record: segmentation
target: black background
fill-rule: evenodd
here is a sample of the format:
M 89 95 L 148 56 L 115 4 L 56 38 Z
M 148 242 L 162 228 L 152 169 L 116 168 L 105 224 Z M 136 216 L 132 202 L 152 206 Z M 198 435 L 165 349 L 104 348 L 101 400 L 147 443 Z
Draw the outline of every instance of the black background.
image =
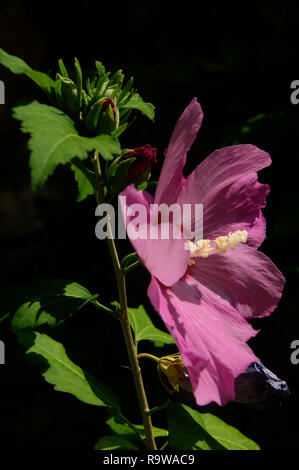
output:
M 213 405 L 203 410 L 215 413 L 256 441 L 266 450 L 296 449 L 298 445 L 298 367 L 290 362 L 290 343 L 299 337 L 298 304 L 298 185 L 297 178 L 299 106 L 291 105 L 291 81 L 299 78 L 297 45 L 298 9 L 295 1 L 247 3 L 237 7 L 232 3 L 170 2 L 65 2 L 37 3 L 13 1 L 0 9 L 0 46 L 10 53 L 19 56 L 34 68 L 55 75 L 58 59 L 62 57 L 66 65 L 72 65 L 76 55 L 83 69 L 91 70 L 95 60 L 101 60 L 109 71 L 122 68 L 127 77 L 134 76 L 136 88 L 143 98 L 156 106 L 155 124 L 140 116 L 122 138 L 122 147 L 137 147 L 148 143 L 158 149 L 158 163 L 152 172 L 154 180 L 158 178 L 169 137 L 177 118 L 195 95 L 204 110 L 204 123 L 188 156 L 186 175 L 208 154 L 221 146 L 239 143 L 252 143 L 269 152 L 272 158 L 272 166 L 260 172 L 260 181 L 269 183 L 271 190 L 264 213 L 267 219 L 267 238 L 261 248 L 285 275 L 287 282 L 280 304 L 270 317 L 253 324 L 262 331 L 249 343 L 267 367 L 288 382 L 293 396 L 281 408 L 262 411 L 231 403 L 223 408 Z M 1 286 L 13 283 L 21 285 L 35 277 L 64 277 L 79 282 L 93 292 L 98 292 L 104 304 L 116 299 L 116 288 L 105 246 L 94 237 L 95 204 L 92 198 L 76 204 L 77 187 L 68 168 L 59 167 L 38 194 L 31 191 L 28 163 L 27 136 L 21 134 L 18 122 L 11 118 L 11 107 L 21 100 L 35 98 L 45 102 L 43 93 L 25 76 L 15 76 L 1 66 L 0 79 L 5 83 L 6 104 L 0 106 L 0 148 Z M 83 404 L 70 395 L 56 392 L 44 381 L 35 365 L 27 360 L 12 333 L 2 327 L 0 335 L 6 346 L 6 364 L 0 367 L 0 449 L 59 450 L 92 449 L 100 436 L 110 433 L 104 422 L 106 410 Z M 65 324 L 48 333 L 63 343 L 70 358 L 119 392 L 125 413 L 135 422 L 140 421 L 123 339 L 119 326 L 114 320 L 87 306 Z M 137 272 L 128 276 L 129 305 L 135 307 L 143 303 L 158 328 L 163 326 L 146 297 L 149 274 L 139 267 Z M 159 383 L 154 364 L 143 360 L 144 379 L 151 407 L 161 404 L 169 396 Z M 130 253 L 129 241 L 119 243 L 120 253 Z M 166 425 L 163 412 L 153 420 L 155 425 Z M 265 115 L 249 127 L 245 121 L 260 114 Z M 141 351 L 155 352 L 150 344 L 142 343 Z M 169 347 L 157 352 L 166 355 L 176 350 Z

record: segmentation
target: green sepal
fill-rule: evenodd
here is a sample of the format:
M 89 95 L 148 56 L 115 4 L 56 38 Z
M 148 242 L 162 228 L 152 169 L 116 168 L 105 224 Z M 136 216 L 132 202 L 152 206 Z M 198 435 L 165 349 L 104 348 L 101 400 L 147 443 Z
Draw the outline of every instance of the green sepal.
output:
M 116 85 L 121 88 L 121 87 L 123 83 L 124 78 L 124 74 L 123 74 L 121 69 L 120 69 L 110 78 L 109 83 L 109 87 L 115 86 Z
M 133 82 L 133 77 L 131 77 L 127 82 L 121 91 L 119 97 L 119 104 L 124 101 L 129 97 L 131 88 L 132 88 Z
M 81 91 L 75 83 L 69 78 L 64 77 L 57 73 L 57 78 L 55 86 L 56 86 L 56 95 L 58 104 L 67 112 L 72 113 L 79 111 L 81 104 Z
M 115 170 L 115 172 L 112 178 L 111 179 L 110 185 L 109 187 L 111 195 L 117 194 L 121 192 L 127 185 L 126 181 L 127 181 L 128 174 L 130 167 L 132 164 L 136 159 L 137 158 L 133 157 L 122 161 L 118 164 Z
M 119 115 L 116 106 L 114 112 L 110 103 L 107 107 L 106 109 L 100 116 L 98 122 L 97 129 L 97 133 L 99 134 L 103 133 L 104 134 L 110 134 L 115 130 L 118 128 L 119 122 Z
M 85 118 L 85 127 L 89 135 L 95 135 L 97 131 L 97 127 L 99 118 L 104 100 L 104 99 L 95 102 L 91 107 L 88 113 Z
M 61 74 L 64 77 L 69 78 L 69 75 L 65 66 L 62 59 L 59 59 L 58 63 Z
M 76 84 L 78 91 L 78 96 L 79 104 L 78 102 L 79 109 L 81 108 L 82 104 L 82 85 L 83 81 L 82 76 L 82 70 L 79 62 L 77 58 L 75 56 L 75 70 Z
M 65 66 L 61 58 L 58 63 L 61 74 L 57 73 L 56 76 L 55 86 L 56 98 L 58 104 L 63 110 L 72 115 L 77 112 L 81 109 L 83 100 L 86 102 L 86 99 L 84 99 L 84 95 L 82 87 L 82 72 L 80 64 L 76 57 L 74 61 L 75 77 L 75 81 L 71 79 Z

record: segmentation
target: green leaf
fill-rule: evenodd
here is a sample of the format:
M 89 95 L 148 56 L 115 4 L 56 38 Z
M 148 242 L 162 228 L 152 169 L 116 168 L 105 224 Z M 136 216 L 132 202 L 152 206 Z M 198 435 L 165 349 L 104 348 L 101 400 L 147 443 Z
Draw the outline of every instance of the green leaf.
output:
M 155 327 L 146 312 L 143 306 L 141 305 L 137 308 L 128 308 L 128 315 L 131 326 L 134 332 L 135 340 L 137 345 L 139 341 L 146 340 L 152 341 L 156 347 L 161 347 L 165 344 L 175 344 L 173 337 L 169 334 Z M 114 301 L 110 303 L 118 308 L 121 306 L 118 301 Z
M 128 440 L 117 436 L 105 436 L 101 438 L 100 438 L 96 445 L 95 446 L 94 450 L 122 450 L 127 449 L 140 450 L 135 445 Z
M 31 151 L 30 162 L 32 182 L 33 189 L 38 189 L 54 171 L 57 165 L 70 162 L 73 157 L 77 157 L 82 160 L 88 157 L 88 153 L 93 150 L 98 150 L 102 157 L 106 160 L 111 160 L 116 153 L 120 153 L 120 148 L 118 140 L 108 135 L 103 134 L 96 137 L 91 138 L 79 136 L 77 131 L 71 118 L 56 108 L 34 101 L 28 104 L 17 106 L 13 109 L 13 116 L 17 119 L 22 121 L 21 130 L 25 133 L 30 133 L 31 135 L 28 146 Z
M 128 108 L 136 109 L 140 111 L 151 120 L 154 120 L 155 114 L 155 106 L 148 102 L 144 102 L 140 95 L 138 93 L 134 93 L 124 104 L 120 105 L 120 109 L 126 108 L 130 109 Z
M 205 428 L 210 435 L 227 449 L 230 450 L 258 450 L 261 448 L 254 441 L 246 437 L 238 430 L 232 426 L 227 424 L 219 418 L 211 414 L 207 413 L 203 413 L 201 416 L 203 420 Z
M 169 446 L 177 449 L 184 450 L 224 450 L 224 447 L 212 438 L 204 429 L 200 413 L 182 404 L 174 404 L 174 403 L 167 407 L 167 412 L 169 432 Z
M 246 437 L 239 431 L 215 416 L 208 413 L 202 413 L 185 405 L 172 403 L 167 409 L 169 429 L 169 446 L 177 449 L 186 450 L 258 450 L 259 446 L 254 442 Z
M 0 64 L 6 67 L 12 72 L 16 74 L 26 74 L 30 78 L 49 95 L 54 87 L 54 81 L 46 74 L 42 72 L 34 70 L 27 64 L 21 59 L 15 56 L 11 55 L 6 52 L 0 47 Z
M 25 289 L 16 290 L 15 295 L 20 296 L 19 305 L 11 321 L 11 326 L 13 329 L 20 330 L 28 328 L 35 328 L 41 325 L 46 324 L 52 327 L 60 324 L 84 306 L 88 302 L 96 298 L 99 295 L 93 295 L 85 288 L 78 283 L 63 279 L 44 279 Z
M 139 260 L 139 257 L 136 251 L 125 256 L 121 261 L 121 268 L 124 269 L 131 264 Z
M 89 404 L 97 406 L 106 406 L 111 408 L 118 412 L 120 408 L 119 402 L 112 392 L 107 387 L 71 361 L 66 354 L 64 346 L 45 334 L 41 334 L 35 331 L 27 331 L 17 332 L 18 339 L 22 346 L 26 348 L 26 355 L 38 361 L 42 368 L 42 374 L 46 381 L 54 386 L 55 390 L 71 394 L 83 402 Z
M 113 416 L 106 421 L 107 424 L 115 435 L 123 437 L 127 439 L 132 439 L 130 440 L 136 439 L 136 434 L 134 430 L 126 423 L 118 423 Z M 153 432 L 155 437 L 167 437 L 168 435 L 168 431 L 164 429 L 156 427 L 153 426 Z M 134 425 L 135 428 L 144 436 L 145 436 L 144 427 L 143 425 Z
M 74 165 L 71 165 L 71 168 L 74 172 L 74 176 L 76 181 L 78 185 L 78 191 L 77 202 L 80 202 L 90 195 L 94 194 L 94 188 L 87 176 L 83 173 L 81 169 Z
M 126 123 L 121 124 L 118 128 L 111 132 L 111 135 L 116 138 L 117 138 L 128 128 L 130 124 L 128 122 L 124 122 Z
M 128 314 L 130 323 L 135 335 L 135 339 L 136 343 L 143 340 L 147 340 L 159 343 L 159 345 L 170 344 L 174 344 L 175 342 L 171 335 L 155 327 L 152 322 L 150 318 L 147 314 L 143 306 L 141 305 L 137 308 L 128 308 Z

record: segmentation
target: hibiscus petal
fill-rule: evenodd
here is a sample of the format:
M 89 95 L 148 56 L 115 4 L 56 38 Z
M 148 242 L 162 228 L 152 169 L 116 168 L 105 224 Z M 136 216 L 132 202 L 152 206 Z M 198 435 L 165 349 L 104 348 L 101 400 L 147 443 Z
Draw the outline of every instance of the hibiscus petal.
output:
M 158 204 L 162 202 L 169 204 L 175 202 L 181 187 L 185 180 L 182 174 L 186 159 L 186 152 L 188 151 L 192 144 L 202 123 L 203 115 L 201 107 L 195 97 L 184 111 L 178 121 L 174 129 L 170 139 L 167 151 L 165 151 L 165 158 L 156 190 L 155 201 Z
M 265 206 L 265 200 L 269 190 L 268 186 L 257 182 L 256 172 L 261 169 L 271 164 L 271 159 L 267 153 L 251 145 L 237 145 L 217 150 L 210 155 L 189 175 L 178 196 L 177 203 L 182 204 L 203 204 L 203 232 L 204 238 L 210 238 L 209 234 L 216 233 L 225 235 L 229 232 L 240 228 L 249 229 L 249 243 L 256 248 L 263 241 L 265 233 L 265 223 L 259 209 Z M 191 223 L 192 230 L 194 230 L 194 219 Z M 231 228 L 233 223 L 236 228 Z
M 120 204 L 128 235 L 131 242 L 134 248 L 144 264 L 151 274 L 158 278 L 164 285 L 170 286 L 183 276 L 187 270 L 190 257 L 190 251 L 186 247 L 186 241 L 181 232 L 171 223 L 160 223 L 158 227 L 157 238 L 152 238 L 152 233 L 156 233 L 157 225 L 153 224 L 150 219 L 150 209 L 151 197 L 148 193 L 141 191 L 137 191 L 133 184 L 124 190 L 120 195 Z M 139 215 L 126 216 L 131 205 L 137 203 L 144 207 L 144 212 L 146 219 L 140 222 L 136 228 L 133 223 Z M 136 232 L 137 232 L 145 238 L 136 238 Z M 168 239 L 163 237 L 169 234 Z M 176 236 L 181 238 L 174 238 Z
M 257 181 L 257 173 L 251 173 L 224 188 L 204 205 L 203 214 L 204 227 L 203 228 L 204 238 L 213 239 L 237 230 L 245 230 L 248 232 L 247 245 L 258 248 L 265 238 L 266 230 L 266 224 L 263 216 L 261 210 L 266 204 L 266 198 L 269 193 L 269 185 L 261 184 Z
M 223 298 L 228 300 L 233 306 L 237 310 L 246 318 L 259 317 L 268 316 L 276 307 L 281 297 L 285 281 L 285 278 L 268 257 L 259 251 L 244 244 L 239 244 L 235 250 L 229 250 L 225 253 L 211 255 L 206 258 L 193 258 L 195 264 L 189 268 L 190 274 L 200 283 L 212 291 L 219 299 Z
M 131 185 L 126 187 L 119 195 L 119 199 L 120 205 L 123 211 L 125 211 L 127 206 L 128 207 L 136 203 L 145 206 L 147 212 L 149 213 L 150 209 L 150 204 L 153 203 L 153 198 L 151 194 L 145 191 L 138 191 L 133 183 Z M 125 197 L 126 201 L 122 198 Z
M 216 295 L 189 275 L 186 276 L 170 288 L 166 288 L 153 278 L 148 289 L 148 295 L 154 307 L 160 314 L 166 326 L 174 338 L 184 363 L 187 368 L 190 378 L 194 395 L 198 405 L 202 406 L 214 401 L 220 405 L 224 405 L 235 397 L 234 381 L 248 366 L 257 359 L 245 341 L 258 334 L 231 305 L 225 300 Z

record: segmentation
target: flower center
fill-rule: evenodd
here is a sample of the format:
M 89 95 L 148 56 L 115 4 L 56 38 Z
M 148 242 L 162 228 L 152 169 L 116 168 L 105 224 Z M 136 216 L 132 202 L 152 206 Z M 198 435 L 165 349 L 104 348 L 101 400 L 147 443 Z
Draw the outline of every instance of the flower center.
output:
M 188 240 L 190 248 L 190 258 L 197 257 L 201 257 L 205 258 L 212 254 L 216 254 L 225 253 L 229 249 L 234 250 L 239 243 L 246 243 L 248 234 L 247 230 L 238 230 L 234 232 L 229 232 L 228 236 L 219 236 L 213 241 L 214 245 L 211 247 L 211 240 L 207 239 L 203 239 L 198 241 L 197 243 L 193 243 L 192 241 Z M 189 264 L 193 264 L 192 259 Z

